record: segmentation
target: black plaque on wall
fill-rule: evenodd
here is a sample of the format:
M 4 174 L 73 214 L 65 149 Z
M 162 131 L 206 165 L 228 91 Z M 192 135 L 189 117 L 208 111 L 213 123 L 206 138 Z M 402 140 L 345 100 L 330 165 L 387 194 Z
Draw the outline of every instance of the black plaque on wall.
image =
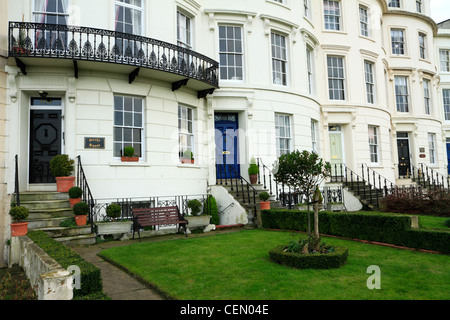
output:
M 105 149 L 105 138 L 103 137 L 85 137 L 85 144 L 84 148 L 87 149 Z

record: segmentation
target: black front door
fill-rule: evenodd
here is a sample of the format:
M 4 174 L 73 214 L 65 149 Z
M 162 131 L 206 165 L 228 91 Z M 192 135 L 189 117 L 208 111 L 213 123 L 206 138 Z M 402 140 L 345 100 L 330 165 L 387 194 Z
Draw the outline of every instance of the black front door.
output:
M 398 133 L 397 136 L 397 148 L 398 152 L 399 168 L 399 176 L 402 177 L 407 177 L 410 173 L 410 156 L 409 143 L 408 134 L 406 133 Z
M 61 154 L 61 110 L 31 110 L 30 119 L 30 166 L 29 183 L 54 183 L 56 182 L 50 171 L 50 160 L 56 155 Z

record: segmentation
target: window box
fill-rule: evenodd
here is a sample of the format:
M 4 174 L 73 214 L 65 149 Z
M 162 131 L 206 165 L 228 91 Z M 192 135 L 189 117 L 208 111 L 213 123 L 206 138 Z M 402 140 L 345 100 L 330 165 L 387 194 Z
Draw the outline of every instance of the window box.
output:
M 121 161 L 124 162 L 137 162 L 139 161 L 139 157 L 121 157 Z

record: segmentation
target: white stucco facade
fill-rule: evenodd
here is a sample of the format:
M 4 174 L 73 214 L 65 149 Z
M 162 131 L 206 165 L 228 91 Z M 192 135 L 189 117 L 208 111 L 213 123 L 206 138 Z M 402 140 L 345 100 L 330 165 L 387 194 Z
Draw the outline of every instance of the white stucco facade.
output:
M 235 160 L 244 179 L 250 158 L 259 158 L 270 168 L 280 152 L 299 150 L 314 150 L 327 161 L 344 164 L 355 172 L 365 164 L 391 181 L 400 183 L 398 137 L 408 141 L 408 161 L 416 166 L 423 162 L 442 174 L 448 175 L 446 143 L 450 137 L 450 120 L 445 120 L 442 89 L 450 87 L 450 73 L 439 70 L 439 48 L 450 48 L 448 30 L 439 30 L 430 16 L 429 0 L 424 1 L 419 13 L 415 1 L 401 1 L 401 8 L 391 8 L 385 0 L 292 1 L 254 0 L 249 1 L 185 0 L 165 1 L 131 1 L 133 33 L 175 45 L 180 44 L 219 63 L 217 87 L 193 80 L 175 90 L 172 86 L 181 76 L 142 67 L 137 77 L 130 81 L 129 76 L 136 66 L 79 59 L 75 75 L 73 60 L 60 57 L 20 57 L 26 66 L 26 76 L 12 56 L 8 59 L 6 102 L 6 196 L 14 192 L 14 156 L 19 155 L 19 178 L 21 191 L 53 189 L 53 184 L 30 183 L 30 139 L 32 110 L 46 109 L 45 105 L 32 105 L 32 98 L 40 98 L 39 91 L 62 101 L 51 109 L 61 111 L 61 152 L 73 158 L 80 156 L 93 195 L 96 199 L 199 194 L 206 194 L 207 187 L 216 183 L 216 164 L 221 153 L 215 138 L 219 115 L 232 115 L 236 131 Z M 63 7 L 66 24 L 115 31 L 120 23 L 118 1 L 68 0 Z M 116 97 L 130 97 L 142 100 L 142 109 L 133 111 L 143 117 L 139 125 L 140 137 L 132 142 L 140 147 L 140 160 L 136 163 L 121 162 L 117 148 Z M 8 1 L 7 21 L 32 22 L 42 18 L 41 1 L 30 0 Z M 179 110 L 191 109 L 187 135 L 195 160 L 194 164 L 180 163 L 180 120 Z M 397 104 L 400 79 L 407 82 L 407 110 Z M 104 138 L 104 148 L 90 149 L 85 147 L 85 138 Z M 393 54 L 393 29 L 403 51 Z M 328 10 L 334 8 L 338 20 L 330 20 Z M 89 36 L 84 32 L 77 40 L 79 47 Z M 200 98 L 198 91 L 216 89 Z M 428 84 L 428 97 L 424 96 L 424 82 Z M 93 46 L 100 46 L 98 35 Z M 425 105 L 425 100 L 430 102 L 429 112 Z M 66 46 L 72 37 L 68 32 Z M 429 139 L 435 139 L 431 149 Z M 4 234 L 1 242 L 9 237 Z

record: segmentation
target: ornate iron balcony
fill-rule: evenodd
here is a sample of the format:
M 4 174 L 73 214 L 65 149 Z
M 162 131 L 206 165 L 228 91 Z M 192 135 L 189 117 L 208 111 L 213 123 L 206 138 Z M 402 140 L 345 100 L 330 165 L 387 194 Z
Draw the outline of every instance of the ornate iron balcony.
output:
M 28 57 L 67 59 L 77 61 L 88 61 L 112 63 L 145 68 L 167 72 L 203 82 L 218 89 L 218 78 L 217 74 L 219 66 L 218 62 L 194 51 L 176 45 L 146 37 L 107 30 L 85 27 L 24 22 L 9 22 L 9 56 L 17 58 Z

